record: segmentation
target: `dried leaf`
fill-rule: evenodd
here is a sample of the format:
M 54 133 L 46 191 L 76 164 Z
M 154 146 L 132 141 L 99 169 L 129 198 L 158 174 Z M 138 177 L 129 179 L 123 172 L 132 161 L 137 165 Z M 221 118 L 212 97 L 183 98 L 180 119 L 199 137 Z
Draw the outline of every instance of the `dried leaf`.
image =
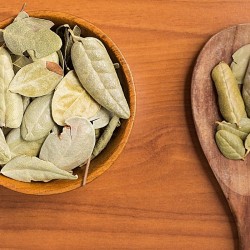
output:
M 116 115 L 121 118 L 127 119 L 130 115 L 130 111 L 122 89 L 117 75 L 112 62 L 105 48 L 100 41 L 95 38 L 87 37 L 89 38 L 82 38 L 80 42 L 75 42 L 72 47 L 71 52 L 71 57 L 74 68 L 78 77 L 80 81 L 83 86 L 94 99 L 100 104 L 108 110 Z
M 62 67 L 63 73 L 65 68 L 64 58 L 62 53 L 60 49 L 58 52 L 57 50 L 57 54 L 59 59 L 59 65 Z
M 48 136 L 43 145 L 41 149 L 40 156 L 41 159 L 51 162 L 61 169 L 69 171 L 73 169 L 86 161 L 90 157 L 94 147 L 95 143 L 95 132 L 93 127 L 91 123 L 87 119 L 78 117 L 74 117 L 67 120 L 66 121 L 67 126 L 63 127 L 63 132 L 59 135 L 52 133 Z
M 218 100 L 221 114 L 227 122 L 234 123 L 238 124 L 241 119 L 246 116 L 245 106 L 237 83 L 235 78 L 229 66 L 225 62 L 221 62 L 213 69 L 212 73 L 212 77 L 214 81 L 217 90 L 218 96 Z
M 22 120 L 23 114 L 23 112 L 22 99 L 20 95 L 8 91 L 9 86 L 14 76 L 14 71 L 13 71 L 11 58 L 8 52 L 2 46 L 0 49 L 0 126 L 2 127 L 4 126 L 12 128 L 16 128 L 20 126 Z
M 245 105 L 246 111 L 249 117 L 250 115 L 250 64 L 249 64 L 246 70 L 246 71 L 243 82 L 242 95 Z
M 74 42 L 72 37 L 69 31 L 71 29 L 65 29 L 64 34 L 64 44 L 65 44 L 63 52 L 64 58 L 65 67 L 67 71 L 70 71 L 71 49 Z M 76 24 L 71 32 L 76 36 L 80 36 L 81 34 L 81 30 Z
M 15 76 L 10 85 L 9 89 L 11 92 L 18 93 L 24 96 L 31 97 L 36 97 L 45 95 L 53 91 L 62 78 L 62 69 L 58 64 L 51 62 L 38 61 L 25 66 L 15 75 Z
M 240 130 L 236 124 L 226 123 L 228 122 L 223 121 L 221 122 L 217 122 L 218 126 L 217 127 L 217 131 L 221 130 L 225 130 L 236 135 L 242 139 L 243 140 L 245 140 L 248 134 L 248 133 L 245 132 Z
M 72 117 L 77 116 L 87 118 L 93 117 L 100 109 L 100 105 L 93 100 L 91 96 L 87 93 L 81 85 L 74 71 L 70 71 L 63 79 L 58 85 L 55 91 L 52 101 L 52 115 L 54 120 L 57 124 L 62 126 L 65 125 L 65 120 Z
M 111 113 L 102 107 L 93 117 L 89 118 L 89 119 L 93 125 L 94 128 L 97 129 L 105 127 L 109 122 L 111 118 Z
M 14 20 L 13 22 L 16 22 L 22 20 L 22 19 L 27 18 L 29 17 L 28 13 L 27 13 L 24 11 L 20 11 L 17 16 Z
M 61 46 L 62 46 L 62 42 L 60 38 L 57 34 L 49 29 L 55 24 L 48 20 L 29 17 L 30 18 L 25 18 L 18 21 L 12 23 L 5 28 L 4 33 L 4 38 L 6 45 L 11 52 L 17 55 L 23 55 L 23 52 L 33 50 L 36 58 L 41 58 L 49 55 L 56 51 L 60 50 Z
M 245 148 L 247 151 L 245 155 L 245 157 L 249 154 L 250 150 L 250 133 L 246 138 L 245 142 L 244 143 Z
M 33 62 L 32 61 L 30 58 L 29 58 L 25 56 L 15 56 L 17 57 L 13 62 L 13 67 L 15 74 L 23 67 Z
M 33 61 L 34 62 L 40 60 L 45 62 L 50 61 L 48 62 L 53 62 L 57 64 L 59 64 L 59 58 L 57 52 L 53 52 L 53 53 L 47 56 L 43 57 L 39 59 L 35 57 L 35 54 L 33 50 L 29 51 L 30 56 Z
M 246 117 L 247 118 L 243 118 L 239 121 L 238 125 L 238 129 L 243 132 L 248 133 L 246 134 L 250 133 L 250 119 Z
M 250 57 L 250 44 L 247 44 L 239 49 L 232 55 L 233 59 L 233 61 L 230 66 L 235 77 L 239 85 L 243 83 L 243 81 Z
M 18 156 L 14 158 L 10 161 L 2 168 L 1 172 L 3 175 L 16 180 L 26 182 L 36 181 L 40 181 L 47 182 L 54 179 L 67 179 L 74 180 L 78 178 L 77 175 L 73 175 L 66 171 L 60 169 L 56 167 L 56 166 L 49 162 L 44 161 L 36 157 L 26 156 Z
M 40 139 L 46 137 L 50 132 L 54 125 L 54 122 L 51 115 L 51 107 L 52 95 L 48 95 L 41 97 L 37 98 L 33 101 L 31 103 L 28 107 L 23 117 L 23 119 L 21 127 L 21 134 L 23 139 L 27 141 L 32 141 Z
M 229 159 L 233 159 L 235 160 L 240 159 L 244 159 L 245 153 L 245 149 L 243 143 L 243 141 L 236 135 L 229 132 L 225 130 L 221 130 L 216 133 L 216 142 L 219 149 L 224 156 Z
M 98 140 L 94 148 L 92 155 L 92 159 L 94 158 L 102 152 L 107 145 L 111 138 L 117 126 L 119 126 L 119 117 L 115 116 L 113 116 L 108 125 L 105 129 L 104 131 Z
M 23 104 L 23 111 L 25 112 L 31 101 L 29 97 L 22 96 Z
M 26 141 L 21 137 L 21 133 L 20 128 L 15 128 L 17 129 L 12 129 L 8 134 L 6 138 L 6 141 L 10 149 L 11 153 L 11 157 L 13 158 L 20 155 L 35 156 L 37 156 L 39 153 L 42 145 L 46 137 L 43 138 L 35 141 Z
M 6 142 L 2 129 L 0 129 L 0 164 L 5 164 L 11 159 L 11 155 L 9 147 Z

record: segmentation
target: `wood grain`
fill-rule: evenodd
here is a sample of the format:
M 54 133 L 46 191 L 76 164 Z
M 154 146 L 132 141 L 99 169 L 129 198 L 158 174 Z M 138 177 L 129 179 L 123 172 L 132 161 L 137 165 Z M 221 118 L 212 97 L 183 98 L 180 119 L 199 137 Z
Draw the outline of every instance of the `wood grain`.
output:
M 238 249 L 238 239 L 235 222 L 221 190 L 216 181 L 202 152 L 195 130 L 191 112 L 190 93 L 192 71 L 199 51 L 211 36 L 222 29 L 240 23 L 248 23 L 250 4 L 246 1 L 184 1 L 151 1 L 138 1 L 126 0 L 104 1 L 100 0 L 90 1 L 73 0 L 69 1 L 51 0 L 35 1 L 27 0 L 27 10 L 46 10 L 61 11 L 81 17 L 96 25 L 112 38 L 121 50 L 129 64 L 134 77 L 137 95 L 137 112 L 133 130 L 124 151 L 109 170 L 85 188 L 81 188 L 64 194 L 41 197 L 20 194 L 0 187 L 0 247 L 4 249 L 18 248 L 26 249 L 110 249 L 223 249 L 227 250 Z M 20 0 L 1 1 L 0 10 L 2 20 L 17 13 L 21 7 Z

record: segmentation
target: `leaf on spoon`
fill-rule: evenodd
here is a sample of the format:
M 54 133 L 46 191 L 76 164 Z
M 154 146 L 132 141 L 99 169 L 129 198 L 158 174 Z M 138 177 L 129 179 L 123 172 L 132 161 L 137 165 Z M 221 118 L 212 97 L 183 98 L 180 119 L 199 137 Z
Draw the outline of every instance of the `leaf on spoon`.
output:
M 221 130 L 225 130 L 238 136 L 243 140 L 245 140 L 248 134 L 248 133 L 245 132 L 240 130 L 236 124 L 232 124 L 224 121 L 220 122 L 217 122 L 218 126 L 217 127 L 217 131 Z
M 14 76 L 14 73 L 11 58 L 7 50 L 2 47 L 0 49 L 0 126 L 2 127 L 4 126 L 12 128 L 16 128 L 20 126 L 22 120 L 23 114 L 23 112 L 22 99 L 20 95 L 8 91 L 9 86 Z
M 27 156 L 21 155 L 23 156 L 18 156 L 9 161 L 1 170 L 1 172 L 3 175 L 16 180 L 24 182 L 39 181 L 47 182 L 56 179 L 65 179 L 74 180 L 78 178 L 77 175 L 73 175 L 66 171 L 62 170 L 58 168 L 53 164 L 49 162 L 44 161 L 36 157 Z
M 62 78 L 63 74 L 61 67 L 58 64 L 51 62 L 38 61 L 27 65 L 20 69 L 10 84 L 9 91 L 20 94 L 24 96 L 31 97 L 36 97 L 45 95 L 53 91 Z
M 222 115 L 227 122 L 234 123 L 238 124 L 242 118 L 247 117 L 243 100 L 235 78 L 229 66 L 225 62 L 221 62 L 217 65 L 216 65 L 212 71 L 212 76 L 217 92 L 220 111 Z
M 83 86 L 94 99 L 105 108 L 116 115 L 121 118 L 128 119 L 130 115 L 129 107 L 125 97 L 118 77 L 108 53 L 102 43 L 96 38 L 87 37 L 85 38 L 79 38 L 81 42 L 75 42 L 72 47 L 71 52 L 71 57 L 74 68 L 78 77 L 80 81 Z
M 245 148 L 247 151 L 245 155 L 246 156 L 249 154 L 250 150 L 250 136 L 249 134 L 246 138 L 245 142 L 244 143 Z
M 54 93 L 52 101 L 52 115 L 55 122 L 59 125 L 64 126 L 67 119 L 76 116 L 88 118 L 93 117 L 100 109 L 100 105 L 93 100 L 92 98 L 85 90 L 81 85 L 74 71 L 70 71 L 63 79 L 58 85 Z
M 243 46 L 239 49 L 232 55 L 233 61 L 230 66 L 235 77 L 238 83 L 238 84 L 242 84 L 249 61 L 250 57 L 250 44 L 248 44 Z
M 40 158 L 47 161 L 51 162 L 61 169 L 68 171 L 73 169 L 83 163 L 91 156 L 95 143 L 95 131 L 91 123 L 87 119 L 78 117 L 74 117 L 67 120 L 66 121 L 67 126 L 63 127 L 63 132 L 59 135 L 52 133 L 48 136 L 43 145 L 40 152 Z
M 32 141 L 26 141 L 21 137 L 21 133 L 20 128 L 15 128 L 17 129 L 12 129 L 8 134 L 6 138 L 6 141 L 10 149 L 11 155 L 12 159 L 13 158 L 19 155 L 36 156 L 39 154 L 41 147 L 46 137 L 43 138 L 38 140 Z
M 243 141 L 237 136 L 225 130 L 221 130 L 217 132 L 215 137 L 217 145 L 219 149 L 224 156 L 229 159 L 233 159 L 235 160 L 240 159 L 244 159 L 245 153 L 245 148 L 243 144 Z
M 43 138 L 49 134 L 54 125 L 54 122 L 51 115 L 51 107 L 52 95 L 44 95 L 46 96 L 39 97 L 32 101 L 30 105 L 28 107 L 23 117 L 23 120 L 21 126 L 21 134 L 23 139 L 27 141 L 34 141 Z

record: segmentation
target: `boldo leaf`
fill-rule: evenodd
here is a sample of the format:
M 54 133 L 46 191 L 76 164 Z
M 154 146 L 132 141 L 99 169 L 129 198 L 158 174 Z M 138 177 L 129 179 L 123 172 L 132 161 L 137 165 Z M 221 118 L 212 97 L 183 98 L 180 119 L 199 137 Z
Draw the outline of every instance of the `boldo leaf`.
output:
M 95 38 L 88 37 L 86 38 L 81 38 L 80 42 L 75 42 L 72 47 L 71 52 L 71 57 L 74 68 L 78 77 L 80 81 L 83 86 L 94 99 L 105 108 L 116 115 L 121 118 L 128 119 L 130 115 L 129 107 L 124 95 L 119 79 L 115 70 L 112 62 L 105 48 L 101 42 Z
M 55 91 L 52 101 L 52 115 L 55 122 L 59 125 L 64 126 L 67 119 L 76 116 L 88 118 L 93 117 L 100 109 L 100 105 L 93 100 L 92 98 L 85 90 L 81 85 L 74 71 L 67 72 L 67 74 L 58 85 Z
M 59 83 L 63 76 L 63 72 L 61 68 L 58 64 L 51 62 L 38 61 L 27 65 L 18 71 L 11 83 L 9 89 L 11 92 L 18 93 L 24 96 L 31 97 L 36 97 L 45 95 L 49 93 L 54 90 L 57 84 Z
M 45 141 L 41 149 L 39 157 L 44 160 L 51 162 L 61 169 L 68 171 L 73 169 L 83 163 L 91 156 L 95 143 L 95 131 L 91 123 L 87 119 L 78 117 L 74 117 L 67 120 L 66 121 L 67 126 L 63 127 L 63 132 L 58 136 L 57 134 L 53 133 L 50 134 Z
M 36 157 L 21 155 L 23 156 L 18 156 L 14 158 L 5 165 L 1 170 L 1 172 L 3 175 L 16 180 L 26 182 L 36 181 L 40 181 L 47 182 L 54 179 L 65 179 L 74 180 L 78 178 L 77 175 L 73 175 L 66 171 L 62 170 L 58 168 L 53 164 L 49 162 L 44 161 Z
M 52 95 L 44 95 L 46 96 L 36 98 L 36 99 L 32 101 L 30 105 L 28 106 L 26 111 L 23 117 L 23 119 L 21 127 L 21 134 L 23 139 L 27 141 L 35 141 L 40 139 L 43 138 L 49 134 L 54 125 L 54 122 L 51 115 L 51 107 Z
M 39 155 L 40 149 L 46 137 L 43 138 L 35 141 L 26 141 L 21 137 L 21 133 L 20 128 L 15 128 L 17 129 L 12 129 L 8 134 L 6 138 L 6 141 L 10 149 L 11 155 L 12 159 L 13 158 L 20 155 L 35 156 Z

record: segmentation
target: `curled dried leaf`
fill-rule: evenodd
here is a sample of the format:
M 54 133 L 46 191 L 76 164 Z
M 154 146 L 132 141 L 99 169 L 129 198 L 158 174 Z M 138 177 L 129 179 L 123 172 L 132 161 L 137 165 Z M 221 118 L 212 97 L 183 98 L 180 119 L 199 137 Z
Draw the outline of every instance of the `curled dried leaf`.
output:
M 74 117 L 67 120 L 66 121 L 67 126 L 63 127 L 63 132 L 59 135 L 52 133 L 48 136 L 43 145 L 40 152 L 40 158 L 44 160 L 52 162 L 54 164 L 59 168 L 64 170 L 69 171 L 73 169 L 86 161 L 90 157 L 94 147 L 95 143 L 95 132 L 93 127 L 91 123 L 87 119 L 78 117 Z
M 237 83 L 235 78 L 229 66 L 225 63 L 221 61 L 212 71 L 212 77 L 214 81 L 217 90 L 218 96 L 218 100 L 221 114 L 227 122 L 234 123 L 238 124 L 240 120 L 246 116 L 245 106 Z

